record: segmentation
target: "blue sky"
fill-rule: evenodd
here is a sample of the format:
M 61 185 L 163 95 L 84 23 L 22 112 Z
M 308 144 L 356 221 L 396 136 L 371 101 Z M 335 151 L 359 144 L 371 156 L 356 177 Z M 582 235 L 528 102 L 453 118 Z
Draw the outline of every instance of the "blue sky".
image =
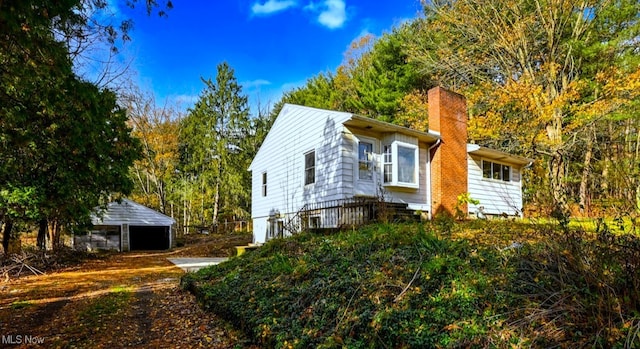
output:
M 342 62 L 343 54 L 354 39 L 368 33 L 378 36 L 400 23 L 417 16 L 421 8 L 419 0 L 376 1 L 354 0 L 210 0 L 174 1 L 174 8 L 168 12 L 168 17 L 147 16 L 141 7 L 133 10 L 118 4 L 118 11 L 135 22 L 131 37 L 122 54 L 128 56 L 132 63 L 131 67 L 136 73 L 135 79 L 140 88 L 154 93 L 158 104 L 179 102 L 183 108 L 191 106 L 204 87 L 199 77 L 215 77 L 217 65 L 225 60 L 235 71 L 236 77 L 243 87 L 243 92 L 249 96 L 252 112 L 259 101 L 261 105 L 277 103 L 283 91 L 302 85 L 307 79 L 321 72 L 332 71 Z

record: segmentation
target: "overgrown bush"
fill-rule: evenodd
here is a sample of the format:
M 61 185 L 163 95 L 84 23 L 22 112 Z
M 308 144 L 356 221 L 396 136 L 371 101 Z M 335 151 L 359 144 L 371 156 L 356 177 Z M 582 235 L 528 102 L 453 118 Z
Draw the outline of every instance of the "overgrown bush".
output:
M 638 237 L 601 231 L 593 235 L 573 230 L 567 234 L 558 232 L 552 225 L 527 225 L 518 222 L 489 222 L 472 222 L 452 229 L 439 223 L 408 225 L 377 225 L 329 236 L 302 234 L 269 242 L 258 250 L 183 278 L 182 285 L 193 292 L 206 308 L 224 317 L 253 337 L 257 343 L 270 347 L 365 348 L 484 347 L 553 346 L 638 347 L 640 343 L 638 252 Z M 464 231 L 473 231 L 473 237 L 465 237 Z

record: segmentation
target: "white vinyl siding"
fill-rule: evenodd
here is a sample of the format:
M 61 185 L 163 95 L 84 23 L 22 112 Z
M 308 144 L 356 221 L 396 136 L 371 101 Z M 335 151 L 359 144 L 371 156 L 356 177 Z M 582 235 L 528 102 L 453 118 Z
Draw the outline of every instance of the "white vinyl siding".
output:
M 267 174 L 268 173 L 264 172 L 262 174 L 262 196 L 265 197 L 266 197 L 268 193 L 267 190 Z
M 499 215 L 503 214 L 512 215 L 522 215 L 522 198 L 520 169 L 512 164 L 502 163 L 498 161 L 469 155 L 468 158 L 468 190 L 470 197 L 479 201 L 478 205 L 469 204 L 468 209 L 470 214 L 477 214 L 481 206 L 485 215 Z M 491 173 L 483 171 L 483 163 L 497 164 L 500 166 L 484 166 L 485 169 L 491 168 Z M 490 175 L 492 178 L 485 178 Z
M 351 114 L 286 104 L 278 116 L 250 167 L 252 174 L 252 216 L 254 223 L 254 242 L 266 242 L 270 219 L 287 219 L 298 212 L 304 205 L 360 196 L 374 197 L 384 195 L 385 200 L 406 203 L 417 209 L 428 209 L 427 196 L 429 186 L 427 182 L 429 167 L 427 160 L 427 144 L 419 144 L 416 137 L 393 133 L 377 133 L 361 128 L 350 129 L 343 124 L 353 118 Z M 415 151 L 416 170 L 412 175 L 404 178 L 413 179 L 412 187 L 402 186 L 385 187 L 381 194 L 382 168 L 381 146 L 385 142 L 403 145 Z M 305 160 L 305 154 L 314 151 L 314 180 L 305 180 L 310 167 Z M 359 144 L 371 144 L 371 157 L 359 156 Z M 267 174 L 268 196 L 263 196 L 263 173 Z M 371 180 L 360 176 L 369 177 L 366 172 L 369 167 L 372 171 Z M 369 164 L 364 159 L 370 159 Z
M 305 179 L 304 184 L 307 185 L 315 183 L 316 164 L 316 160 L 315 151 L 310 151 L 304 155 L 305 166 L 304 167 L 304 177 Z
M 286 104 L 283 108 L 253 161 L 250 167 L 252 174 L 252 216 L 254 224 L 254 242 L 264 242 L 266 238 L 267 219 L 276 214 L 283 216 L 296 213 L 305 203 L 325 201 L 344 198 L 344 187 L 341 183 L 344 178 L 348 178 L 352 184 L 352 164 L 343 164 L 341 160 L 344 150 L 343 123 L 350 118 L 350 114 Z M 305 186 L 305 153 L 315 148 L 315 175 L 314 182 Z M 262 173 L 268 173 L 268 196 L 262 196 Z M 299 126 L 304 122 L 304 127 Z
M 355 186 L 350 186 L 354 179 L 350 176 L 348 171 L 344 171 L 343 184 L 345 187 L 345 194 L 347 197 L 356 196 L 369 196 L 371 197 L 383 195 L 387 201 L 408 203 L 412 209 L 430 210 L 427 201 L 428 190 L 430 190 L 430 184 L 427 183 L 430 166 L 428 162 L 427 151 L 428 145 L 422 143 L 418 146 L 416 141 L 418 159 L 417 188 L 396 187 L 390 186 L 384 187 L 384 193 L 379 192 L 380 188 L 383 183 L 384 167 L 384 147 L 379 144 L 374 147 L 374 157 L 376 160 L 374 166 L 377 168 L 375 184 L 367 186 L 361 184 L 364 181 L 355 181 L 360 182 Z M 358 139 L 373 139 L 376 135 L 368 132 L 366 137 L 358 135 L 354 136 L 344 136 L 348 143 L 345 148 L 351 147 L 352 151 L 348 152 L 344 151 L 344 163 L 356 167 L 352 172 L 356 179 L 358 175 L 358 163 L 357 156 L 353 156 L 358 149 Z M 351 130 L 351 132 L 364 132 L 361 130 Z M 381 141 L 384 137 L 378 136 Z

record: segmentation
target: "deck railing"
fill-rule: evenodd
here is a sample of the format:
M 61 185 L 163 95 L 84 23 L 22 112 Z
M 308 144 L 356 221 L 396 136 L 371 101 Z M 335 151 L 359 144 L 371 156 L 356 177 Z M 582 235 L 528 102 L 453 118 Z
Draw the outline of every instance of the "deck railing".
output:
M 380 213 L 384 212 L 385 203 L 379 200 L 372 198 L 350 198 L 305 204 L 300 210 L 293 214 L 286 215 L 270 222 L 272 226 L 268 234 L 268 239 L 293 234 L 303 230 L 337 230 L 370 224 L 378 221 L 380 217 Z M 276 227 L 277 221 L 281 222 L 282 229 Z

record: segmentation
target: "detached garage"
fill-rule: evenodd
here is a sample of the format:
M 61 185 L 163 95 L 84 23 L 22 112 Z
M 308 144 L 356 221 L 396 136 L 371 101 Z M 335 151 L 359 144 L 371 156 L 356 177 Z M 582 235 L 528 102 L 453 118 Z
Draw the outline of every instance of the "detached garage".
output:
M 106 209 L 92 215 L 93 230 L 85 235 L 75 235 L 74 240 L 74 246 L 78 249 L 92 250 L 99 249 L 112 249 L 121 251 L 140 250 L 165 250 L 173 247 L 175 240 L 174 231 L 172 227 L 175 223 L 174 219 L 161 213 L 127 199 L 122 199 L 120 203 L 116 202 L 109 203 Z

